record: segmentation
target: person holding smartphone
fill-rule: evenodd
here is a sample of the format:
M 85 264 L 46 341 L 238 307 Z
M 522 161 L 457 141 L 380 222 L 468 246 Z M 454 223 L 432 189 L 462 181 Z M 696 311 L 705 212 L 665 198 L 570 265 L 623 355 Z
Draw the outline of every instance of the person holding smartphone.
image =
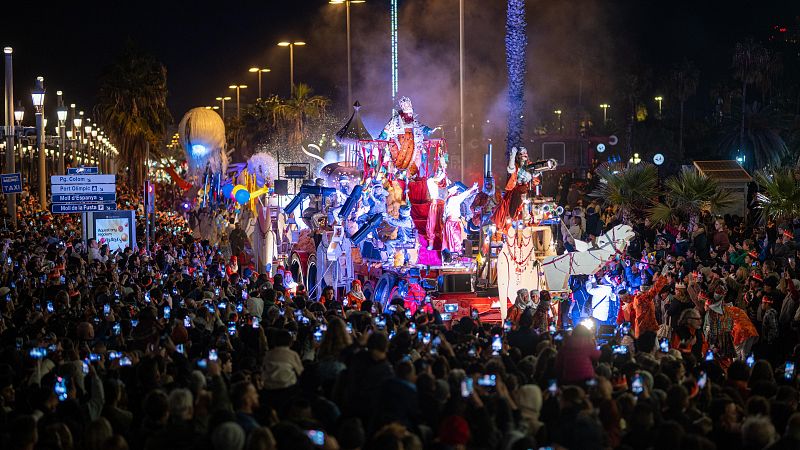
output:
M 578 325 L 573 330 L 572 334 L 564 338 L 564 342 L 556 357 L 556 364 L 555 368 L 559 383 L 563 385 L 573 384 L 578 385 L 595 376 L 593 364 L 599 359 L 601 352 L 597 348 L 592 331 L 582 325 Z

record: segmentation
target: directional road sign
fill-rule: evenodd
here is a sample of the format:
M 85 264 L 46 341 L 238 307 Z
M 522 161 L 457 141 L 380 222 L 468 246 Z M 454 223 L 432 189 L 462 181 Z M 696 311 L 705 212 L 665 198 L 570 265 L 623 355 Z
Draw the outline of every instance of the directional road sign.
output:
M 53 184 L 51 187 L 51 191 L 53 195 L 58 194 L 79 194 L 112 193 L 116 192 L 116 184 L 101 184 L 69 185 Z
M 80 174 L 84 175 L 95 174 L 99 174 L 99 171 L 97 167 L 76 167 L 67 169 L 67 174 L 70 175 Z
M 114 184 L 116 181 L 116 175 L 53 175 L 51 178 L 51 185 L 86 185 L 109 184 Z
M 115 203 L 105 203 L 83 204 L 73 204 L 55 203 L 51 205 L 53 214 L 77 213 L 105 211 L 112 211 L 117 209 Z
M 0 181 L 2 185 L 2 193 L 7 194 L 22 193 L 22 188 L 21 177 L 20 173 L 13 173 L 11 174 L 4 174 L 0 175 Z
M 56 194 L 52 195 L 52 203 L 87 203 L 110 202 L 116 202 L 116 193 L 99 193 L 97 194 Z

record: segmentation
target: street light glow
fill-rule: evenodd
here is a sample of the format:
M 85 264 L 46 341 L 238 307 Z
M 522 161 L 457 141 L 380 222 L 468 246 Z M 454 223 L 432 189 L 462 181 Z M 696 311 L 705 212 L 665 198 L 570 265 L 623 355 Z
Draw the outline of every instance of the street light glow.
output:
M 277 45 L 282 47 L 286 47 L 290 45 L 290 43 L 285 41 L 281 41 L 283 42 L 279 42 Z
M 663 97 L 661 96 L 657 96 L 653 99 L 656 101 L 660 101 L 659 102 L 663 100 Z

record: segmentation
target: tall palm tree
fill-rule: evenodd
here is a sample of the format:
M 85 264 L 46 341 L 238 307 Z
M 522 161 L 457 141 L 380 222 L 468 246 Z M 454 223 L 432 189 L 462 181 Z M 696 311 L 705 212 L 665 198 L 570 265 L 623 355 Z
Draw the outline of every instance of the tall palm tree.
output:
M 654 224 L 665 224 L 675 219 L 683 221 L 688 219 L 689 225 L 689 232 L 693 231 L 702 212 L 706 210 L 714 212 L 731 205 L 733 200 L 728 192 L 721 189 L 717 181 L 697 171 L 689 170 L 667 179 L 665 183 L 664 202 L 656 202 L 648 211 L 648 216 Z
M 741 119 L 740 138 L 739 143 L 741 151 L 745 151 L 744 146 L 747 87 L 751 84 L 760 82 L 764 75 L 764 68 L 770 58 L 770 52 L 760 44 L 749 39 L 742 43 L 737 43 L 735 47 L 733 59 L 734 77 L 738 80 L 742 82 L 741 108 L 742 114 Z
M 745 107 L 743 116 L 740 120 L 735 113 L 732 121 L 728 121 L 728 126 L 723 128 L 723 132 L 720 144 L 722 154 L 729 154 L 731 149 L 738 143 L 744 142 L 748 143 L 748 149 L 745 153 L 749 158 L 745 164 L 752 168 L 764 168 L 770 166 L 780 165 L 782 161 L 791 154 L 781 134 L 791 128 L 791 121 L 789 115 L 782 110 L 776 102 L 763 107 L 757 102 Z M 745 125 L 740 129 L 740 124 Z
M 118 159 L 120 168 L 127 168 L 133 186 L 137 188 L 141 186 L 144 176 L 147 142 L 155 152 L 164 138 L 166 127 L 171 123 L 172 119 L 166 103 L 167 93 L 166 68 L 152 56 L 141 51 L 129 42 L 121 54 L 105 72 L 99 81 L 98 101 L 94 111 L 98 121 L 116 144 L 119 152 Z
M 761 208 L 764 215 L 773 219 L 791 219 L 800 216 L 800 172 L 796 168 L 782 167 L 766 171 L 758 171 L 755 175 L 755 179 L 761 191 L 756 195 L 756 199 Z
M 672 91 L 677 98 L 680 104 L 679 135 L 679 144 L 678 149 L 682 161 L 683 156 L 684 107 L 687 99 L 696 93 L 699 77 L 699 70 L 689 60 L 685 60 L 682 64 L 674 69 L 670 74 L 670 83 Z
M 275 121 L 289 130 L 289 145 L 295 147 L 300 144 L 302 140 L 304 128 L 308 120 L 318 118 L 325 115 L 326 109 L 331 100 L 326 97 L 312 95 L 313 91 L 308 85 L 300 83 L 296 86 L 293 95 L 288 99 L 274 106 L 273 112 Z
M 758 80 L 756 85 L 761 92 L 762 98 L 762 103 L 766 104 L 769 98 L 774 91 L 776 82 L 782 75 L 784 67 L 781 53 L 769 52 L 766 60 L 762 68 L 763 76 Z
M 652 198 L 656 197 L 657 193 L 658 173 L 656 167 L 650 164 L 638 164 L 626 166 L 620 163 L 599 166 L 595 172 L 598 177 L 599 184 L 591 196 L 598 198 L 607 206 L 617 206 L 620 218 L 623 223 L 629 223 L 632 214 L 638 211 L 642 211 L 649 206 Z

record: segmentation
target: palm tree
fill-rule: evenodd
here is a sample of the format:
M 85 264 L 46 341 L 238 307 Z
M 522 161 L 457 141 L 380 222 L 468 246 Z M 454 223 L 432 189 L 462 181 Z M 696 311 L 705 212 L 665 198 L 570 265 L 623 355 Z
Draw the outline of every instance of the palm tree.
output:
M 281 125 L 286 127 L 289 132 L 289 145 L 295 147 L 302 142 L 304 127 L 308 120 L 318 118 L 325 115 L 326 109 L 331 100 L 323 96 L 314 96 L 311 88 L 307 85 L 301 83 L 296 86 L 292 97 L 274 106 L 273 113 L 274 120 Z
M 665 185 L 664 202 L 656 202 L 653 207 L 649 209 L 648 216 L 654 224 L 667 224 L 675 219 L 683 221 L 689 219 L 689 232 L 694 231 L 701 213 L 706 210 L 714 212 L 729 206 L 733 201 L 729 193 L 721 189 L 717 180 L 710 178 L 698 171 L 688 170 L 666 180 Z
M 762 103 L 766 104 L 768 97 L 772 94 L 775 87 L 775 82 L 779 79 L 783 72 L 783 62 L 781 54 L 773 52 L 769 52 L 767 59 L 762 68 L 763 76 L 757 82 L 757 88 L 761 91 L 762 99 Z
M 629 156 L 633 154 L 634 142 L 634 130 L 635 124 L 638 120 L 637 115 L 639 108 L 639 103 L 644 94 L 649 88 L 651 84 L 652 73 L 649 69 L 633 70 L 624 77 L 626 91 L 625 96 L 630 108 L 630 114 L 628 118 L 626 134 L 626 150 Z
M 723 134 L 720 143 L 722 154 L 728 154 L 737 142 L 749 142 L 749 151 L 744 153 L 751 157 L 746 164 L 752 168 L 762 168 L 779 165 L 790 153 L 781 133 L 791 128 L 791 121 L 789 116 L 781 109 L 779 104 L 775 103 L 762 107 L 757 101 L 749 106 L 745 106 L 743 117 L 740 119 L 734 114 L 733 120 L 729 122 L 727 127 L 723 127 Z M 742 123 L 744 128 L 739 128 Z
M 772 219 L 791 219 L 800 216 L 800 173 L 797 169 L 782 167 L 768 171 L 757 171 L 754 177 L 762 192 L 757 193 L 756 199 L 762 209 L 762 214 Z
M 153 57 L 136 48 L 133 44 L 128 43 L 122 53 L 101 77 L 97 104 L 94 111 L 98 121 L 116 144 L 119 152 L 118 159 L 120 168 L 127 168 L 133 187 L 140 188 L 144 175 L 147 143 L 155 152 L 164 138 L 166 127 L 173 121 L 166 103 L 167 91 L 166 68 Z
M 650 164 L 638 164 L 626 166 L 620 163 L 599 166 L 596 171 L 599 183 L 595 191 L 589 195 L 601 199 L 605 206 L 618 206 L 620 217 L 623 223 L 629 223 L 632 213 L 646 208 L 657 194 L 658 173 L 656 167 Z
M 670 75 L 670 81 L 671 87 L 680 104 L 679 139 L 679 144 L 678 148 L 681 161 L 683 158 L 683 141 L 684 119 L 684 110 L 685 102 L 696 92 L 699 78 L 699 71 L 690 61 L 685 60 L 682 64 L 674 69 Z
M 744 43 L 737 43 L 735 47 L 733 59 L 734 77 L 742 82 L 742 92 L 741 109 L 742 113 L 739 146 L 740 150 L 744 151 L 745 117 L 747 90 L 748 84 L 759 83 L 764 76 L 764 67 L 768 62 L 770 58 L 769 51 L 759 44 L 748 38 Z

